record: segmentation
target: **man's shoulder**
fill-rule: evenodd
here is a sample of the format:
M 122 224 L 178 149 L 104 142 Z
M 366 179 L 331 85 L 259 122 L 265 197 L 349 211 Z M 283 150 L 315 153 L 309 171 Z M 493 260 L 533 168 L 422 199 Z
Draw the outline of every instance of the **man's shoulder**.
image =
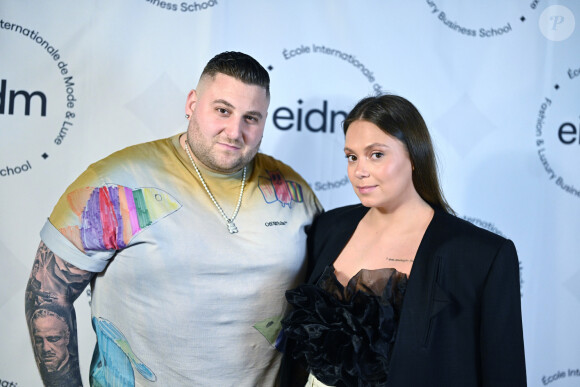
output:
M 289 165 L 269 155 L 258 153 L 254 159 L 253 171 L 251 179 L 262 187 L 268 187 L 266 191 L 273 189 L 276 191 L 280 188 L 282 193 L 290 194 L 295 201 L 306 203 L 305 207 L 312 217 L 321 212 L 323 208 L 316 196 L 316 194 L 305 179 Z
M 113 160 L 117 158 L 122 158 L 126 160 L 139 159 L 145 158 L 146 159 L 154 159 L 157 157 L 163 157 L 165 152 L 171 151 L 174 147 L 172 143 L 175 136 L 129 145 L 112 153 L 108 156 L 102 159 L 101 161 L 106 161 Z
M 116 170 L 119 168 L 124 169 L 138 167 L 138 169 L 152 167 L 157 168 L 165 164 L 171 163 L 176 158 L 175 153 L 174 146 L 172 142 L 175 136 L 159 139 L 135 144 L 124 147 L 93 163 L 89 168 L 104 171 Z
M 255 158 L 255 162 L 254 166 L 259 174 L 264 174 L 269 175 L 274 174 L 279 172 L 285 180 L 293 180 L 299 183 L 306 183 L 302 176 L 289 165 L 277 159 L 272 156 L 262 153 L 258 153 Z
M 284 168 L 293 169 L 291 166 L 284 162 L 270 155 L 264 153 L 258 152 L 255 157 L 256 165 L 262 166 L 266 168 L 269 167 L 280 167 Z
M 81 173 L 68 189 L 74 189 L 80 186 L 98 186 L 109 183 L 134 185 L 139 183 L 140 177 L 145 178 L 162 173 L 167 170 L 173 170 L 178 159 L 174 146 L 172 142 L 174 135 L 172 137 L 131 145 L 116 151 L 103 158 L 92 163 Z

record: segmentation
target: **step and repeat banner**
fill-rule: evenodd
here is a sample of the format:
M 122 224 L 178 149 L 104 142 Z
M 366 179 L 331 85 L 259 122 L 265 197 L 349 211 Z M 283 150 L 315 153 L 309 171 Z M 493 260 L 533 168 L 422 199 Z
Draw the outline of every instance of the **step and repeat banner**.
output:
M 358 202 L 347 179 L 341 120 L 360 98 L 377 93 L 398 93 L 413 102 L 423 114 L 434 139 L 444 191 L 456 213 L 477 225 L 514 240 L 519 254 L 528 381 L 530 386 L 580 386 L 580 244 L 580 2 L 535 0 L 465 0 L 362 1 L 154 0 L 51 1 L 2 0 L 0 8 L 0 386 L 41 386 L 24 317 L 24 292 L 38 244 L 39 231 L 65 187 L 91 163 L 125 146 L 172 135 L 185 130 L 184 102 L 208 59 L 225 50 L 244 51 L 259 60 L 270 72 L 272 96 L 262 150 L 292 165 L 311 185 L 326 209 Z M 90 293 L 88 289 L 77 301 L 81 371 L 86 381 L 95 338 L 90 323 Z

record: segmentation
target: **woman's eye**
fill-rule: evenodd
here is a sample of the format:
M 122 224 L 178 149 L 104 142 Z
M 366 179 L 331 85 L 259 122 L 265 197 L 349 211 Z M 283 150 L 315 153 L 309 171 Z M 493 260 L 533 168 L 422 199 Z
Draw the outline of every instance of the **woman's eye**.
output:
M 374 159 L 379 159 L 383 157 L 385 155 L 381 152 L 374 152 L 371 154 L 371 158 Z
M 354 155 L 346 155 L 346 158 L 348 162 L 351 162 L 356 161 L 356 156 Z

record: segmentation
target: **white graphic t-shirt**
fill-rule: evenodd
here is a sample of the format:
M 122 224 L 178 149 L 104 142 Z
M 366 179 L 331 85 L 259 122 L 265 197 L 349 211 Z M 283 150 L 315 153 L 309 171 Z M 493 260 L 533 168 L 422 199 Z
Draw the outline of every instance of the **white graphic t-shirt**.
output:
M 41 234 L 42 241 L 58 256 L 81 269 L 101 273 L 95 277 L 92 289 L 92 321 L 98 339 L 90 372 L 92 385 L 152 386 L 266 386 L 275 384 L 280 358 L 275 346 L 280 320 L 286 313 L 285 291 L 301 282 L 305 267 L 305 228 L 322 209 L 314 194 L 302 178 L 288 166 L 269 156 L 258 154 L 248 171 L 241 207 L 235 221 L 239 232 L 231 235 L 224 220 L 202 185 L 177 136 L 126 148 L 92 165 L 68 188 L 55 207 Z M 229 217 L 234 212 L 240 192 L 242 171 L 227 176 L 213 173 L 198 166 L 211 192 Z

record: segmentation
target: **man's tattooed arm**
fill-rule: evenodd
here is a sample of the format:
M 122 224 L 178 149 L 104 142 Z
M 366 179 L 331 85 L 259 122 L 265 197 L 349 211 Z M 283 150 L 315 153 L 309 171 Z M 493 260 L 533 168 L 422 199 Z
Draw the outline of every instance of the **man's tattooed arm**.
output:
M 79 368 L 78 355 L 76 317 L 73 303 L 91 281 L 95 273 L 82 270 L 61 259 L 50 250 L 42 241 L 36 253 L 35 260 L 26 290 L 25 299 L 25 305 L 26 317 L 37 365 L 45 386 L 82 386 L 82 382 Z

